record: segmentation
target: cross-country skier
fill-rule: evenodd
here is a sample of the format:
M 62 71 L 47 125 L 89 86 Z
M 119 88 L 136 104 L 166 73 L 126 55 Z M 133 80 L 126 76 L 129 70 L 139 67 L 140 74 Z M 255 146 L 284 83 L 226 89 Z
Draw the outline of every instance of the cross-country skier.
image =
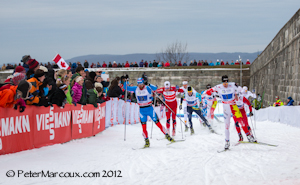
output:
M 233 117 L 235 122 L 236 129 L 238 133 L 239 137 L 239 141 L 243 141 L 243 137 L 241 133 L 241 130 L 239 124 L 241 125 L 246 135 L 249 142 L 257 142 L 253 135 L 251 131 L 251 129 L 248 123 L 248 120 L 245 109 L 245 105 L 247 105 L 247 108 L 248 106 L 250 111 L 249 115 L 252 116 L 253 116 L 251 103 L 249 101 L 243 94 L 241 91 L 238 95 L 238 99 L 236 102 L 237 106 L 238 106 L 240 111 L 242 115 L 242 119 L 240 122 L 235 118 L 237 117 Z
M 176 130 L 175 131 L 176 125 L 176 121 L 177 107 L 176 92 L 184 93 L 185 92 L 181 89 L 177 89 L 176 87 L 171 87 L 170 83 L 171 82 L 168 81 L 164 82 L 164 87 L 160 88 L 155 91 L 158 93 L 162 93 L 165 99 L 166 107 L 166 115 L 167 121 L 166 125 L 168 133 L 170 134 L 170 117 L 172 113 L 173 127 L 172 132 L 172 136 L 175 136 Z
M 237 93 L 237 85 L 233 82 L 229 82 L 228 76 L 224 75 L 223 77 L 222 75 L 222 84 L 217 85 L 214 87 L 206 91 L 206 94 L 210 95 L 214 92 L 218 93 L 218 94 L 221 99 L 223 103 L 224 118 L 225 126 L 225 149 L 229 149 L 230 145 L 230 141 L 229 140 L 230 136 L 229 127 L 230 129 L 230 124 L 231 112 L 235 118 L 238 122 L 242 122 L 242 115 L 237 105 L 236 106 L 236 101 L 238 98 Z
M 244 86 L 242 91 L 240 92 L 242 92 L 244 97 L 247 99 L 249 99 L 249 97 L 251 97 L 255 99 L 256 98 L 256 94 L 249 91 L 248 92 L 248 87 L 246 86 Z
M 182 103 L 182 100 L 179 106 L 179 108 L 181 111 L 183 107 L 184 116 L 185 130 L 186 133 L 188 131 L 187 120 L 188 116 L 187 115 L 187 110 L 186 101 L 183 101 Z M 180 89 L 184 91 L 184 93 L 181 93 L 181 97 L 182 99 L 184 95 L 187 91 L 188 83 L 188 81 L 183 81 L 182 83 L 183 85 Z
M 204 92 L 203 95 L 203 99 L 207 100 L 207 116 L 210 123 L 213 121 L 214 117 L 214 112 L 217 104 L 217 100 L 216 95 L 214 92 L 210 95 L 209 95 Z M 212 88 L 211 87 L 211 85 L 209 84 L 205 87 L 208 89 Z
M 146 122 L 147 124 L 147 116 L 149 116 L 155 123 L 165 135 L 167 139 L 171 142 L 175 142 L 166 131 L 166 129 L 162 126 L 152 105 L 152 101 L 153 97 L 152 95 L 152 91 L 156 91 L 157 87 L 148 83 L 147 80 L 145 83 L 143 78 L 138 78 L 137 81 L 138 86 L 128 86 L 128 84 L 126 84 L 128 92 L 129 91 L 131 91 L 135 93 L 137 100 L 137 102 L 140 108 L 140 118 L 142 126 L 143 131 L 143 135 L 145 139 L 145 143 L 144 147 L 150 147 L 150 142 L 148 136 L 147 127 Z
M 211 130 L 209 131 L 214 132 L 213 130 L 206 119 L 202 114 L 201 110 L 200 109 L 200 103 L 201 95 L 197 92 L 190 86 L 188 86 L 187 90 L 184 94 L 184 99 L 186 100 L 187 104 L 187 109 L 188 117 L 190 125 L 191 135 L 195 133 L 194 132 L 192 120 L 192 113 L 194 112 L 203 120 L 206 125 Z M 181 100 L 182 102 L 182 99 Z

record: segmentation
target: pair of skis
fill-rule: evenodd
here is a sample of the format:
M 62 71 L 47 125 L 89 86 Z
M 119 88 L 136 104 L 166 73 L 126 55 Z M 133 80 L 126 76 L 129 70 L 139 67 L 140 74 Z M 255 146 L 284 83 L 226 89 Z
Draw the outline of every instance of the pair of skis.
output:
M 242 143 L 249 144 L 255 144 L 268 146 L 277 147 L 278 145 L 271 144 L 267 143 L 259 142 L 255 142 L 243 141 L 240 141 L 234 145 L 236 146 Z M 229 149 L 225 149 L 217 151 L 219 153 L 228 151 L 231 149 L 227 148 Z
M 183 140 L 174 140 L 174 142 L 170 142 L 167 144 L 165 145 L 171 145 L 171 144 L 185 141 L 185 139 L 181 139 Z M 144 147 L 146 146 L 139 148 L 131 148 L 134 150 L 142 149 L 151 148 L 149 147 Z M 165 139 L 165 138 L 164 137 L 164 139 Z

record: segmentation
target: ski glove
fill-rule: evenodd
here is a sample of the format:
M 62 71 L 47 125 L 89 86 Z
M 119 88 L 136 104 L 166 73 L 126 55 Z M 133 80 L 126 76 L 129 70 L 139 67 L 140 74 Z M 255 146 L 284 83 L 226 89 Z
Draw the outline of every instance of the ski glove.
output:
M 249 116 L 253 116 L 253 113 L 251 112 L 250 111 Z
M 179 108 L 181 111 L 182 109 L 182 105 L 180 103 Z

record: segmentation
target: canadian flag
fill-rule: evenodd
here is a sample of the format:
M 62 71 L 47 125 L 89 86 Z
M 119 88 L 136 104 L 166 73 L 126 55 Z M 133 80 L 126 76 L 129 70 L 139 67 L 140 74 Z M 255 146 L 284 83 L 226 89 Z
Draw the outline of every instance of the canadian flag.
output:
M 72 69 L 70 67 L 65 61 L 58 53 L 53 60 L 59 67 L 61 69 L 66 69 L 67 70 Z

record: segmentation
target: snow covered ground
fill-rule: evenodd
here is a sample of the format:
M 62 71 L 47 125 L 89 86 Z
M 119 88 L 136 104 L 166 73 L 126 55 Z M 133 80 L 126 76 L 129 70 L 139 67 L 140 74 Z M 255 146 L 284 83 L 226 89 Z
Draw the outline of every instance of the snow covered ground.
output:
M 188 131 L 183 133 L 185 141 L 176 143 L 170 145 L 158 128 L 154 124 L 150 148 L 134 150 L 132 149 L 144 146 L 141 124 L 127 126 L 126 141 L 124 141 L 124 125 L 118 125 L 107 129 L 94 137 L 70 141 L 70 142 L 12 154 L 0 156 L 0 184 L 66 184 L 152 184 L 167 184 L 240 185 L 266 184 L 279 185 L 291 185 L 300 184 L 300 161 L 299 157 L 300 129 L 283 124 L 268 121 L 256 123 L 256 128 L 255 132 L 259 141 L 279 145 L 275 147 L 253 144 L 241 144 L 234 146 L 237 142 L 238 137 L 233 124 L 231 124 L 231 150 L 219 154 L 216 150 L 221 150 L 224 146 L 224 124 L 214 121 L 214 129 L 223 135 L 212 134 L 201 125 L 197 118 L 193 118 L 195 131 L 195 135 L 191 136 Z M 61 172 L 67 176 L 73 175 L 73 171 L 82 176 L 85 172 L 100 172 L 101 177 L 84 178 L 76 177 L 58 177 Z M 42 171 L 45 173 L 50 172 L 58 172 L 55 177 L 41 177 L 41 174 L 33 174 Z M 176 139 L 182 139 L 180 124 L 178 123 Z M 150 137 L 152 123 L 148 122 L 148 131 Z M 110 176 L 123 176 L 121 177 L 103 177 L 105 172 Z M 15 177 L 6 177 L 13 174 L 13 172 L 8 170 L 14 170 Z M 40 177 L 24 177 L 25 173 L 29 176 L 38 176 Z M 160 121 L 165 125 L 165 120 Z M 18 176 L 18 172 L 23 173 Z

